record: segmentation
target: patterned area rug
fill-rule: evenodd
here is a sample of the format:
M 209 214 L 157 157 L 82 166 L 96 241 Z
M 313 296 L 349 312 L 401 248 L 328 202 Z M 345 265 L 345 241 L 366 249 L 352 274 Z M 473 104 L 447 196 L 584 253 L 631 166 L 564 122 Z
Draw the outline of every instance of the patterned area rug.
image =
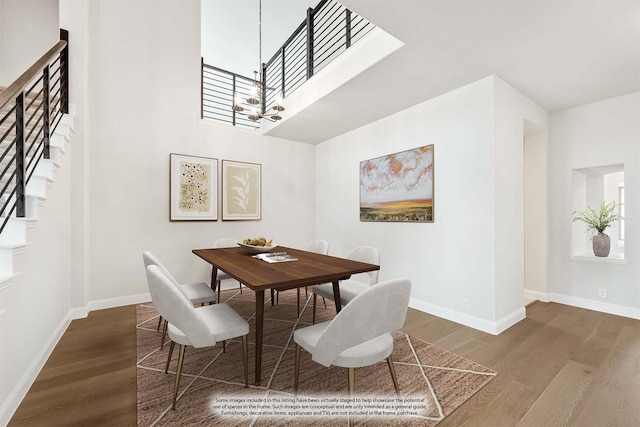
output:
M 432 426 L 442 420 L 494 378 L 495 372 L 443 349 L 401 333 L 397 334 L 392 355 L 401 392 L 400 398 L 396 397 L 387 364 L 383 362 L 369 367 L 355 369 L 356 398 L 348 399 L 347 369 L 336 367 L 326 368 L 312 361 L 310 355 L 303 350 L 298 395 L 293 394 L 295 346 L 293 339 L 293 330 L 311 324 L 312 309 L 311 294 L 306 298 L 302 290 L 301 315 L 297 317 L 295 290 L 281 292 L 278 303 L 272 306 L 270 300 L 265 304 L 265 326 L 263 344 L 262 386 L 254 386 L 252 368 L 254 360 L 255 300 L 253 292 L 245 288 L 242 293 L 236 289 L 222 292 L 222 299 L 250 322 L 249 347 L 250 387 L 244 389 L 241 340 L 228 341 L 225 353 L 220 343 L 216 347 L 200 349 L 187 347 L 176 409 L 170 410 L 177 363 L 177 345 L 167 374 L 163 373 L 169 346 L 159 351 L 160 333 L 156 331 L 158 316 L 151 304 L 140 304 L 137 309 L 137 414 L 139 426 L 216 425 L 233 426 L 294 425 L 347 425 L 349 411 L 357 425 L 409 425 Z M 327 308 L 318 300 L 317 322 L 331 319 L 335 313 L 333 302 L 327 300 Z

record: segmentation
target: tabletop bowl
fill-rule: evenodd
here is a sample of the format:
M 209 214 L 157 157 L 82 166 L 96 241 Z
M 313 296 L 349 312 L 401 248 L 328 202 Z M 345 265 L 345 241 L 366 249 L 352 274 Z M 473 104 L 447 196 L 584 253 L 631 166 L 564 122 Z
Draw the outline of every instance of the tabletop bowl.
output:
M 244 249 L 247 253 L 254 254 L 265 253 L 270 251 L 276 248 L 277 246 L 278 245 L 273 244 L 269 246 L 260 246 L 250 245 L 238 242 L 238 245 Z

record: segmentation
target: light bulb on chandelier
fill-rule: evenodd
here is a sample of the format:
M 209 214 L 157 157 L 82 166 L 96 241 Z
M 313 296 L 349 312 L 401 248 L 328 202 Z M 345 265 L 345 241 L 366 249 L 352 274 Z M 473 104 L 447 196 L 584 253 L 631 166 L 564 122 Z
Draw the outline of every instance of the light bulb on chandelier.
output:
M 246 100 L 247 103 L 251 105 L 257 105 L 261 103 L 260 99 L 261 95 L 261 91 L 259 85 L 259 79 L 258 72 L 254 70 L 254 84 L 250 88 L 249 95 Z
M 282 106 L 283 93 L 279 92 L 274 99 L 274 103 L 269 112 L 265 112 L 265 89 L 264 76 L 263 74 L 265 70 L 262 63 L 262 0 L 259 0 L 259 69 L 263 70 L 261 74 L 254 70 L 254 83 L 250 86 L 248 96 L 243 99 L 237 91 L 234 91 L 232 109 L 235 112 L 242 112 L 246 109 L 241 105 L 244 102 L 252 106 L 247 114 L 248 118 L 255 122 L 263 118 L 274 122 L 283 119 L 278 113 L 286 109 Z

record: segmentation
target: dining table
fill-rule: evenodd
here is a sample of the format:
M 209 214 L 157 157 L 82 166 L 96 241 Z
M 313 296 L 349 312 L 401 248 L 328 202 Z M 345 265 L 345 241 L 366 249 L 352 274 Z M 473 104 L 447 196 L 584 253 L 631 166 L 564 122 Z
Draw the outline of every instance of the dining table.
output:
M 296 260 L 284 262 L 267 262 L 255 257 L 244 248 L 240 247 L 195 249 L 191 250 L 197 256 L 212 265 L 211 287 L 215 290 L 217 273 L 219 269 L 255 293 L 256 338 L 255 347 L 255 385 L 261 385 L 261 372 L 265 301 L 265 290 L 275 289 L 279 291 L 332 282 L 336 312 L 341 310 L 339 281 L 348 279 L 354 274 L 380 270 L 378 265 L 286 247 L 279 246 L 273 251 L 284 252 Z

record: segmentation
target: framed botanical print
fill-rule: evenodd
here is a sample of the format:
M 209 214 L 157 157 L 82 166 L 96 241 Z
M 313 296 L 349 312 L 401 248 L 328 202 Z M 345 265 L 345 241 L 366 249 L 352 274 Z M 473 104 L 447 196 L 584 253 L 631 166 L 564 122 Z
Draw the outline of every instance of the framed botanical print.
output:
M 222 160 L 222 220 L 261 220 L 261 164 Z
M 192 156 L 170 153 L 170 221 L 214 221 L 218 219 L 217 204 L 218 204 L 217 193 L 218 159 Z
M 428 145 L 360 162 L 360 220 L 364 222 L 385 222 L 389 221 L 402 222 L 434 222 L 434 145 Z

